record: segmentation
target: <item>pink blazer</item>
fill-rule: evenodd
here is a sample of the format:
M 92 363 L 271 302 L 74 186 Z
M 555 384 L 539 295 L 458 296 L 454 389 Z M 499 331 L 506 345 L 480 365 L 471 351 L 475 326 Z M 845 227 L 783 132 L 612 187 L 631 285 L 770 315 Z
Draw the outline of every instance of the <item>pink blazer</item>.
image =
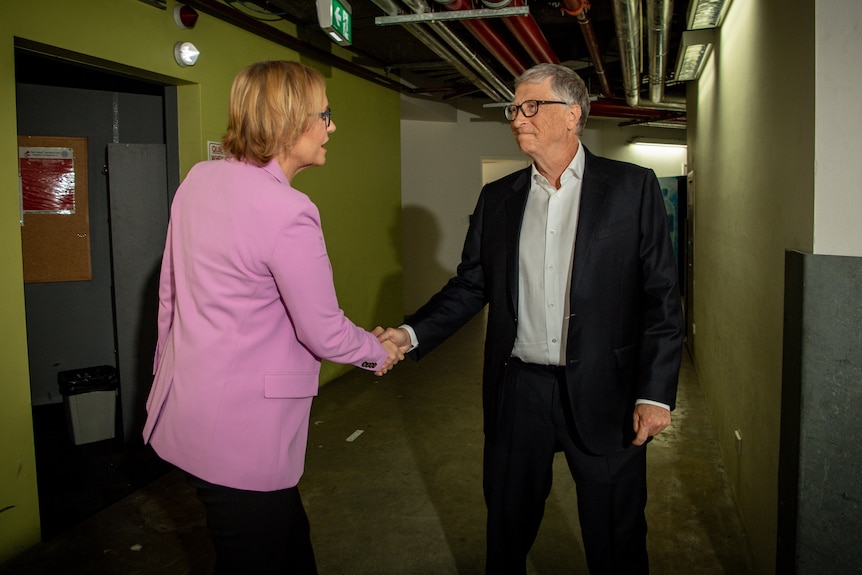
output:
M 154 364 L 154 381 L 147 403 L 147 419 L 142 436 L 163 459 L 208 482 L 239 489 L 269 491 L 295 486 L 303 473 L 310 409 L 317 391 L 321 358 L 374 371 L 388 356 L 374 336 L 353 324 L 339 307 L 317 208 L 307 196 L 291 187 L 276 161 L 262 168 L 229 159 L 197 163 L 180 186 L 172 204 L 159 285 L 158 341 Z

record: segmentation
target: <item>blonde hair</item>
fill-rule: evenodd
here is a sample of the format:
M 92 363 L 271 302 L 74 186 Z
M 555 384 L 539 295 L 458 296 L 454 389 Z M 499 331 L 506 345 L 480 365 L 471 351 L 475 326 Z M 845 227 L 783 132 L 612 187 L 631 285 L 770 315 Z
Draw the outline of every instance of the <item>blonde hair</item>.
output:
M 325 96 L 325 81 L 320 72 L 300 63 L 285 61 L 263 61 L 251 65 L 242 70 L 234 79 L 230 96 L 228 128 L 222 140 L 225 152 L 237 159 L 245 160 L 260 166 L 265 165 L 282 150 L 289 151 L 317 114 Z

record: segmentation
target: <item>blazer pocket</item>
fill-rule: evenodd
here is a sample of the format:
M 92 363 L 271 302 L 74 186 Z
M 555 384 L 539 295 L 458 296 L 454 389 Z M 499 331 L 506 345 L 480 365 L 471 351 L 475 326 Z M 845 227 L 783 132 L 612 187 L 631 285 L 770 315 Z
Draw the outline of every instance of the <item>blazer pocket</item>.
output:
M 626 218 L 614 221 L 596 230 L 595 235 L 595 239 L 602 239 L 622 233 L 634 227 L 635 227 L 635 221 L 633 217 L 629 216 Z
M 318 373 L 314 372 L 304 373 L 266 374 L 264 394 L 266 398 L 280 399 L 281 398 L 305 398 L 317 396 L 319 387 L 318 382 Z

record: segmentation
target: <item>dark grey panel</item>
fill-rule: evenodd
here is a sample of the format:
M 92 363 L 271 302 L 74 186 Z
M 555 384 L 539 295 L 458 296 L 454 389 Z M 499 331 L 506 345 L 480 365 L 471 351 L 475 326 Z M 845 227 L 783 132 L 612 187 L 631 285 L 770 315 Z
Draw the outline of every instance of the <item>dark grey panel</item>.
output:
M 108 144 L 110 203 L 118 364 L 121 386 L 121 396 L 124 432 L 127 440 L 142 427 L 145 403 L 152 377 L 152 361 L 156 340 L 156 327 L 158 275 L 168 221 L 167 185 L 165 148 L 164 144 Z
M 859 464 L 862 459 L 862 444 L 858 441 L 859 415 L 862 410 L 862 257 L 817 255 L 788 252 L 786 257 L 785 318 L 780 465 L 779 470 L 779 530 L 777 572 L 820 575 L 862 574 L 862 505 L 860 501 L 862 486 Z

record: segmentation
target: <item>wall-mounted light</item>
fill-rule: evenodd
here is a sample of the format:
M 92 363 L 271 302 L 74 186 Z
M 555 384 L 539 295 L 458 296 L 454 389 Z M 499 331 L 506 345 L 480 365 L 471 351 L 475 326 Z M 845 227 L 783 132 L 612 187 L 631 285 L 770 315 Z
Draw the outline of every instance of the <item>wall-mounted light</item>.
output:
M 327 33 L 334 42 L 340 45 L 350 45 L 352 42 L 352 9 L 347 0 L 316 0 L 317 13 L 319 24 L 322 30 Z
M 731 0 L 693 0 L 689 6 L 687 21 L 687 29 L 694 30 L 713 28 L 720 26 L 726 13 Z
M 200 54 L 199 50 L 190 42 L 177 42 L 174 47 L 174 57 L 178 65 L 183 67 L 195 65 Z
M 174 9 L 173 13 L 174 21 L 178 28 L 183 29 L 190 29 L 194 28 L 199 16 L 198 12 L 192 7 L 185 4 L 177 4 Z
M 701 30 L 688 30 L 683 32 L 676 64 L 675 79 L 682 82 L 696 80 L 700 75 L 708 58 L 712 51 L 714 40 L 714 33 L 712 29 L 703 29 Z

